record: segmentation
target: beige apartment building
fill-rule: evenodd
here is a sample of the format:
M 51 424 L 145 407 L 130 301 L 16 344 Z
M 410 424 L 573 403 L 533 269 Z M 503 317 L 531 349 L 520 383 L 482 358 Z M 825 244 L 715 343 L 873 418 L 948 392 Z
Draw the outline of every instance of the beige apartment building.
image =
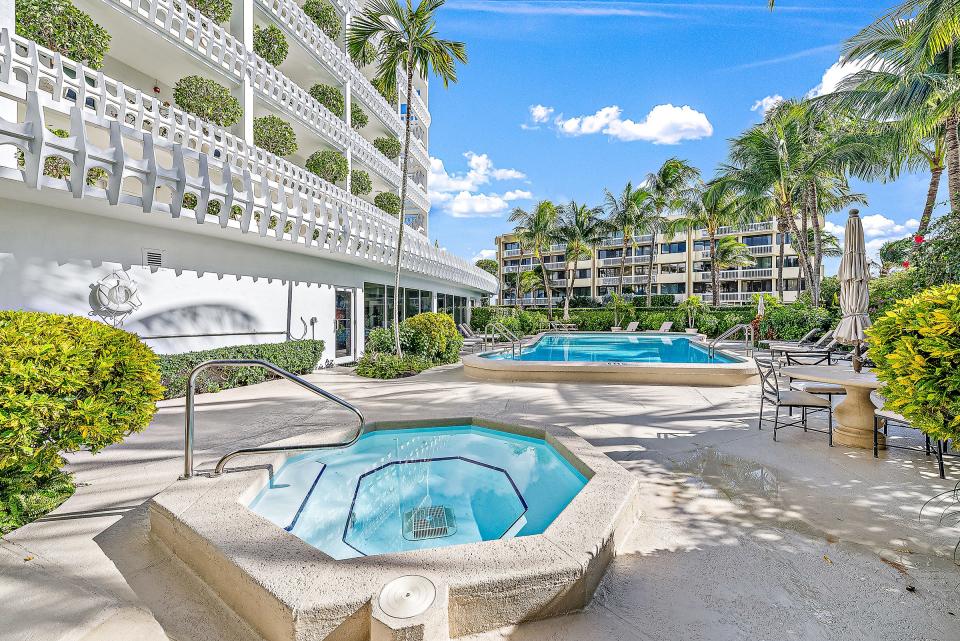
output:
M 623 282 L 625 294 L 645 295 L 650 252 L 654 254 L 652 286 L 652 294 L 672 294 L 677 302 L 694 293 L 706 301 L 712 303 L 709 240 L 704 230 L 694 230 L 669 237 L 657 234 L 656 243 L 650 235 L 638 237 L 627 247 Z M 775 292 L 780 238 L 772 221 L 720 229 L 719 236 L 733 236 L 748 246 L 756 264 L 746 268 L 720 271 L 720 304 L 747 304 L 757 292 Z M 617 290 L 623 247 L 623 235 L 611 235 L 600 243 L 591 259 L 579 261 L 576 266 L 573 295 L 600 299 Z M 500 285 L 499 303 L 509 305 L 515 305 L 515 293 L 509 285 L 509 274 L 532 270 L 539 263 L 532 253 L 522 248 L 515 235 L 506 234 L 496 238 Z M 567 284 L 564 245 L 554 245 L 542 260 L 551 277 L 554 303 L 562 302 Z M 798 257 L 787 234 L 784 260 L 785 302 L 794 301 L 804 286 L 799 270 Z M 522 297 L 521 306 L 542 306 L 547 304 L 545 291 L 541 288 Z

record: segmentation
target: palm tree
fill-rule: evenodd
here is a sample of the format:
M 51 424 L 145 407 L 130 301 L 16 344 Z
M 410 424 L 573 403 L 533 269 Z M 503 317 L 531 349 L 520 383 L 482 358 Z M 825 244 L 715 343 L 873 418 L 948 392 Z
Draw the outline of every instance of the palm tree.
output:
M 716 246 L 715 254 L 713 260 L 719 270 L 722 271 L 737 268 L 753 266 L 756 262 L 749 250 L 749 247 L 732 236 L 725 236 L 720 239 Z
M 699 181 L 700 171 L 683 160 L 674 157 L 666 160 L 657 171 L 650 173 L 645 179 L 643 188 L 648 193 L 645 214 L 641 219 L 635 231 L 644 234 L 652 235 L 652 247 L 649 255 L 646 291 L 646 304 L 648 308 L 651 304 L 654 257 L 654 252 L 657 235 L 668 230 L 670 222 L 667 217 L 671 212 L 683 209 L 686 203 L 692 196 Z
M 602 210 L 598 207 L 592 207 L 572 201 L 567 205 L 561 207 L 554 240 L 566 245 L 564 258 L 567 264 L 566 275 L 566 288 L 563 312 L 563 321 L 569 321 L 569 301 L 572 296 L 577 261 L 591 259 L 596 246 L 607 230 L 598 217 Z
M 526 293 L 535 291 L 537 287 L 541 284 L 541 275 L 537 269 L 518 273 L 517 276 L 515 288 L 517 299 L 516 306 L 519 310 L 521 306 L 521 300 Z
M 628 182 L 618 197 L 606 189 L 604 209 L 606 214 L 604 225 L 608 230 L 622 235 L 622 244 L 618 286 L 617 293 L 622 296 L 623 292 L 623 282 L 627 250 L 629 245 L 634 244 L 635 232 L 638 228 L 643 226 L 645 218 L 649 212 L 650 194 L 646 189 L 633 187 L 632 182 Z
M 438 38 L 435 28 L 435 14 L 446 0 L 423 0 L 414 8 L 411 0 L 402 4 L 397 0 L 372 0 L 354 20 L 347 35 L 347 42 L 350 56 L 356 60 L 364 55 L 364 49 L 373 46 L 376 50 L 377 68 L 375 82 L 385 93 L 397 93 L 397 72 L 399 68 L 405 72 L 407 100 L 409 104 L 413 88 L 414 72 L 419 73 L 422 80 L 426 80 L 431 72 L 441 79 L 445 88 L 457 81 L 456 63 L 467 63 L 465 43 Z M 406 201 L 407 182 L 411 127 L 408 104 L 408 116 L 405 120 L 405 129 L 402 155 L 400 195 L 401 208 L 396 257 L 395 291 L 399 297 L 404 226 L 402 208 Z M 401 355 L 398 311 L 399 305 L 395 305 L 393 323 L 396 354 Z
M 516 225 L 514 232 L 520 243 L 526 249 L 532 252 L 536 260 L 542 264 L 545 252 L 548 252 L 556 237 L 558 212 L 556 206 L 550 201 L 544 200 L 537 203 L 532 211 L 528 211 L 518 207 L 511 212 L 509 220 Z M 548 319 L 553 320 L 552 303 L 552 291 L 549 280 L 548 270 L 542 269 L 543 283 L 547 299 Z
M 686 201 L 683 216 L 673 221 L 671 226 L 675 229 L 696 230 L 702 229 L 709 239 L 711 264 L 711 290 L 713 294 L 713 306 L 719 306 L 719 274 L 721 268 L 718 262 L 718 234 L 721 227 L 734 227 L 752 221 L 755 216 L 755 211 L 749 207 L 747 199 L 733 189 L 732 184 L 721 177 L 699 187 L 691 198 Z

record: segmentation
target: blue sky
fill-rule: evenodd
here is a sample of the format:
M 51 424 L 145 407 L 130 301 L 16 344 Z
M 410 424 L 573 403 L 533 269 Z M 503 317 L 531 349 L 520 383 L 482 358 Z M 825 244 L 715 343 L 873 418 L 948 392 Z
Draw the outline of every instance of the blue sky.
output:
M 470 63 L 460 68 L 460 81 L 445 91 L 437 80 L 431 83 L 430 104 L 433 120 L 430 133 L 432 210 L 430 234 L 449 250 L 470 259 L 492 249 L 495 236 L 512 228 L 506 216 L 514 206 L 528 207 L 540 199 L 601 204 L 604 188 L 619 191 L 628 179 L 635 182 L 673 155 L 695 163 L 708 178 L 725 158 L 728 139 L 760 120 L 765 97 L 799 97 L 829 86 L 845 73 L 838 64 L 841 42 L 892 5 L 883 0 L 778 0 L 777 11 L 767 11 L 766 0 L 658 1 L 645 2 L 534 0 L 449 0 L 441 10 L 438 29 L 442 36 L 467 42 Z M 869 248 L 910 232 L 922 207 L 929 176 L 917 173 L 890 184 L 856 184 L 870 199 L 862 208 Z M 834 213 L 827 219 L 842 229 L 844 213 Z

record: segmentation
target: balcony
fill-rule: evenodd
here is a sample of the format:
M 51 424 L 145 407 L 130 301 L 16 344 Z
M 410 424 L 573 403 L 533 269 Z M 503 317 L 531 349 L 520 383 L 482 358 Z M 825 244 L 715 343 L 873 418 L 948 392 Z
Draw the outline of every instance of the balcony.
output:
M 744 279 L 767 279 L 773 277 L 773 268 L 761 268 L 759 269 L 742 269 L 739 276 Z
M 763 245 L 761 246 L 748 246 L 751 255 L 767 255 L 773 253 L 773 245 Z
M 645 255 L 640 256 L 637 255 L 633 256 L 627 256 L 623 263 L 625 266 L 640 265 L 646 265 L 649 261 L 649 256 Z M 621 264 L 621 258 L 607 258 L 605 259 L 599 259 L 597 264 L 601 267 L 619 267 Z
M 503 274 L 512 273 L 518 273 L 520 270 L 520 266 L 504 266 L 502 270 Z
M 503 257 L 516 257 L 521 255 L 522 251 L 521 249 L 512 249 L 508 250 L 503 250 Z
M 24 169 L 0 168 L 0 186 L 16 199 L 29 200 L 36 191 L 71 193 L 73 201 L 93 200 L 93 212 L 108 204 L 122 208 L 116 215 L 157 212 L 173 219 L 193 219 L 205 232 L 237 241 L 243 233 L 249 242 L 268 242 L 279 250 L 309 252 L 324 259 L 371 265 L 387 271 L 392 270 L 400 221 L 309 172 L 141 92 L 3 30 L 0 34 L 0 95 L 16 103 L 24 121 L 13 122 L 0 118 L 0 140 L 24 153 Z M 495 278 L 466 261 L 438 249 L 423 234 L 409 229 L 404 235 L 402 267 L 417 274 L 489 292 L 498 290 Z M 71 170 L 66 181 L 41 175 L 43 164 L 51 155 L 63 158 Z M 88 185 L 85 179 L 90 169 L 102 169 L 108 174 L 104 184 Z M 47 128 L 51 122 L 68 130 L 69 138 L 59 138 Z M 181 206 L 187 192 L 198 199 L 195 212 Z M 67 207 L 72 200 L 61 196 L 59 206 Z
M 774 226 L 774 221 L 763 221 L 736 226 L 726 226 L 718 228 L 717 232 L 717 236 L 736 234 L 752 233 L 772 230 Z M 706 230 L 701 230 L 700 234 L 702 238 L 706 238 L 710 236 Z
M 719 272 L 719 280 L 734 280 L 740 277 L 740 272 L 737 270 L 727 270 Z M 712 273 L 709 271 L 705 272 L 697 272 L 697 280 L 706 282 L 712 280 Z

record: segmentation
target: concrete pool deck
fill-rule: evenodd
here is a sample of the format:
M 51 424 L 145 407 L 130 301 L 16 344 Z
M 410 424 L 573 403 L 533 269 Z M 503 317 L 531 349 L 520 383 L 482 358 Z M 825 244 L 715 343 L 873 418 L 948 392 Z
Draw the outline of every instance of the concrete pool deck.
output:
M 309 378 L 358 405 L 372 421 L 478 414 L 502 420 L 554 424 L 573 430 L 638 477 L 643 513 L 623 553 L 613 561 L 590 606 L 582 613 L 468 637 L 472 641 L 573 641 L 627 639 L 915 639 L 960 639 L 960 574 L 951 557 L 960 531 L 917 516 L 924 501 L 960 480 L 960 459 L 947 459 L 947 481 L 939 480 L 932 457 L 897 450 L 874 460 L 871 452 L 827 445 L 824 435 L 785 429 L 775 444 L 769 431 L 756 430 L 757 387 L 721 388 L 591 384 L 479 382 L 466 378 L 458 365 L 391 382 L 366 381 L 336 369 Z M 0 639 L 49 641 L 98 640 L 254 641 L 258 637 L 176 560 L 148 537 L 147 500 L 176 481 L 182 466 L 182 401 L 167 401 L 147 431 L 99 454 L 70 457 L 80 487 L 72 498 L 52 514 L 3 538 L 0 552 Z M 348 417 L 284 382 L 271 382 L 199 397 L 197 420 L 197 465 L 203 469 L 228 450 L 274 441 L 310 431 L 334 440 L 352 425 Z

